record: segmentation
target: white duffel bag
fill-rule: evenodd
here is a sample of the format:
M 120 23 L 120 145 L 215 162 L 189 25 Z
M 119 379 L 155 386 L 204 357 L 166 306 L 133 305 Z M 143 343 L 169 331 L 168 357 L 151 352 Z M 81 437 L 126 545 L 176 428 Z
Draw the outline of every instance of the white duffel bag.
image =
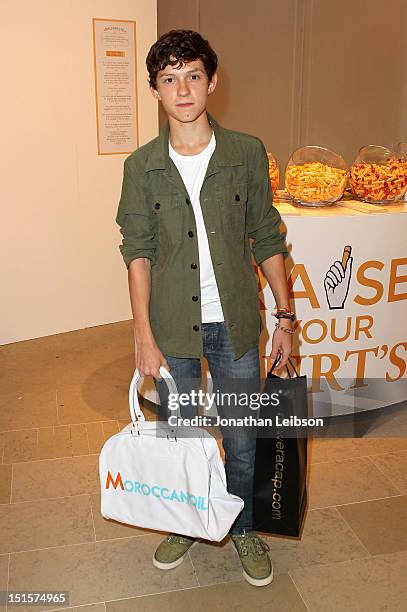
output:
M 129 395 L 130 411 L 132 422 L 107 440 L 101 450 L 99 460 L 99 469 L 101 489 L 101 513 L 103 517 L 139 527 L 217 541 L 224 538 L 245 504 L 241 498 L 227 492 L 225 470 L 215 438 L 202 428 L 181 426 L 170 428 L 167 421 L 147 421 L 139 406 L 136 386 L 140 376 L 137 368 L 130 384 Z M 170 393 L 177 393 L 175 382 L 167 370 L 161 366 L 160 373 L 165 380 Z

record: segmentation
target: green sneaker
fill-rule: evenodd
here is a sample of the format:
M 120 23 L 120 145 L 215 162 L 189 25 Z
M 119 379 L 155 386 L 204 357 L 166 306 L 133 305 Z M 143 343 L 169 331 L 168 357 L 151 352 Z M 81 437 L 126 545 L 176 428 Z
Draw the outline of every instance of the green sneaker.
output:
M 256 533 L 251 531 L 241 535 L 230 535 L 238 554 L 243 567 L 243 575 L 248 582 L 255 586 L 265 586 L 272 582 L 273 578 L 273 567 L 268 551 L 270 550 L 268 545 L 258 537 Z
M 174 534 L 170 534 L 162 541 L 156 550 L 153 557 L 153 562 L 154 566 L 162 570 L 166 570 L 174 568 L 181 564 L 186 553 L 193 544 L 197 542 L 196 539 Z

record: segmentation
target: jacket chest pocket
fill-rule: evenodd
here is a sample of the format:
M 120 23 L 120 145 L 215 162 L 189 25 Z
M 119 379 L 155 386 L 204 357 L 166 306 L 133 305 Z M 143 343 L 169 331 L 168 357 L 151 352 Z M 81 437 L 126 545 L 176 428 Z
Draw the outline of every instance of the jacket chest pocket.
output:
M 243 183 L 225 187 L 218 192 L 221 212 L 221 219 L 224 233 L 226 238 L 233 240 L 241 240 L 245 234 L 247 195 L 247 184 Z
M 162 244 L 174 245 L 180 242 L 182 235 L 182 202 L 180 197 L 176 195 L 166 195 L 155 195 L 151 196 L 151 205 L 158 242 Z

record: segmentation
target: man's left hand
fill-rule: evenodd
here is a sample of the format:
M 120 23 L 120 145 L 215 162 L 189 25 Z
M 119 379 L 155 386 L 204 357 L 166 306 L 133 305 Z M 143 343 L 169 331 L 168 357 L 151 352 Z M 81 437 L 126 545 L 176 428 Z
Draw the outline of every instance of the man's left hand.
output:
M 272 343 L 272 351 L 270 355 L 271 366 L 274 362 L 279 354 L 281 359 L 274 369 L 279 369 L 283 367 L 287 364 L 292 351 L 292 339 L 294 335 L 276 327 L 273 334 Z M 291 330 L 293 327 L 293 323 L 288 319 L 279 319 L 279 326 Z

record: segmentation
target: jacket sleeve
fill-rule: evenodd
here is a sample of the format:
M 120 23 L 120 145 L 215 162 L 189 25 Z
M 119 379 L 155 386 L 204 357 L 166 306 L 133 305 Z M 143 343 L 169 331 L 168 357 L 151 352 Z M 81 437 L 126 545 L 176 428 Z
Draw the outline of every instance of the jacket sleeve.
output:
M 123 178 L 121 194 L 116 218 L 116 222 L 120 227 L 120 231 L 123 237 L 122 243 L 119 248 L 127 269 L 133 259 L 144 257 L 154 261 L 155 257 L 155 235 L 152 217 L 152 212 L 149 208 L 146 201 L 145 195 L 135 175 L 137 174 L 133 166 L 134 161 L 130 157 L 125 159 L 124 164 Z
M 248 236 L 254 239 L 252 247 L 255 260 L 258 265 L 271 256 L 281 252 L 286 259 L 288 253 L 285 242 L 286 234 L 280 231 L 281 217 L 279 212 L 273 205 L 273 195 L 270 183 L 268 157 L 264 145 L 260 139 L 255 138 L 256 146 L 255 152 L 251 157 L 250 161 L 248 191 L 247 214 Z

